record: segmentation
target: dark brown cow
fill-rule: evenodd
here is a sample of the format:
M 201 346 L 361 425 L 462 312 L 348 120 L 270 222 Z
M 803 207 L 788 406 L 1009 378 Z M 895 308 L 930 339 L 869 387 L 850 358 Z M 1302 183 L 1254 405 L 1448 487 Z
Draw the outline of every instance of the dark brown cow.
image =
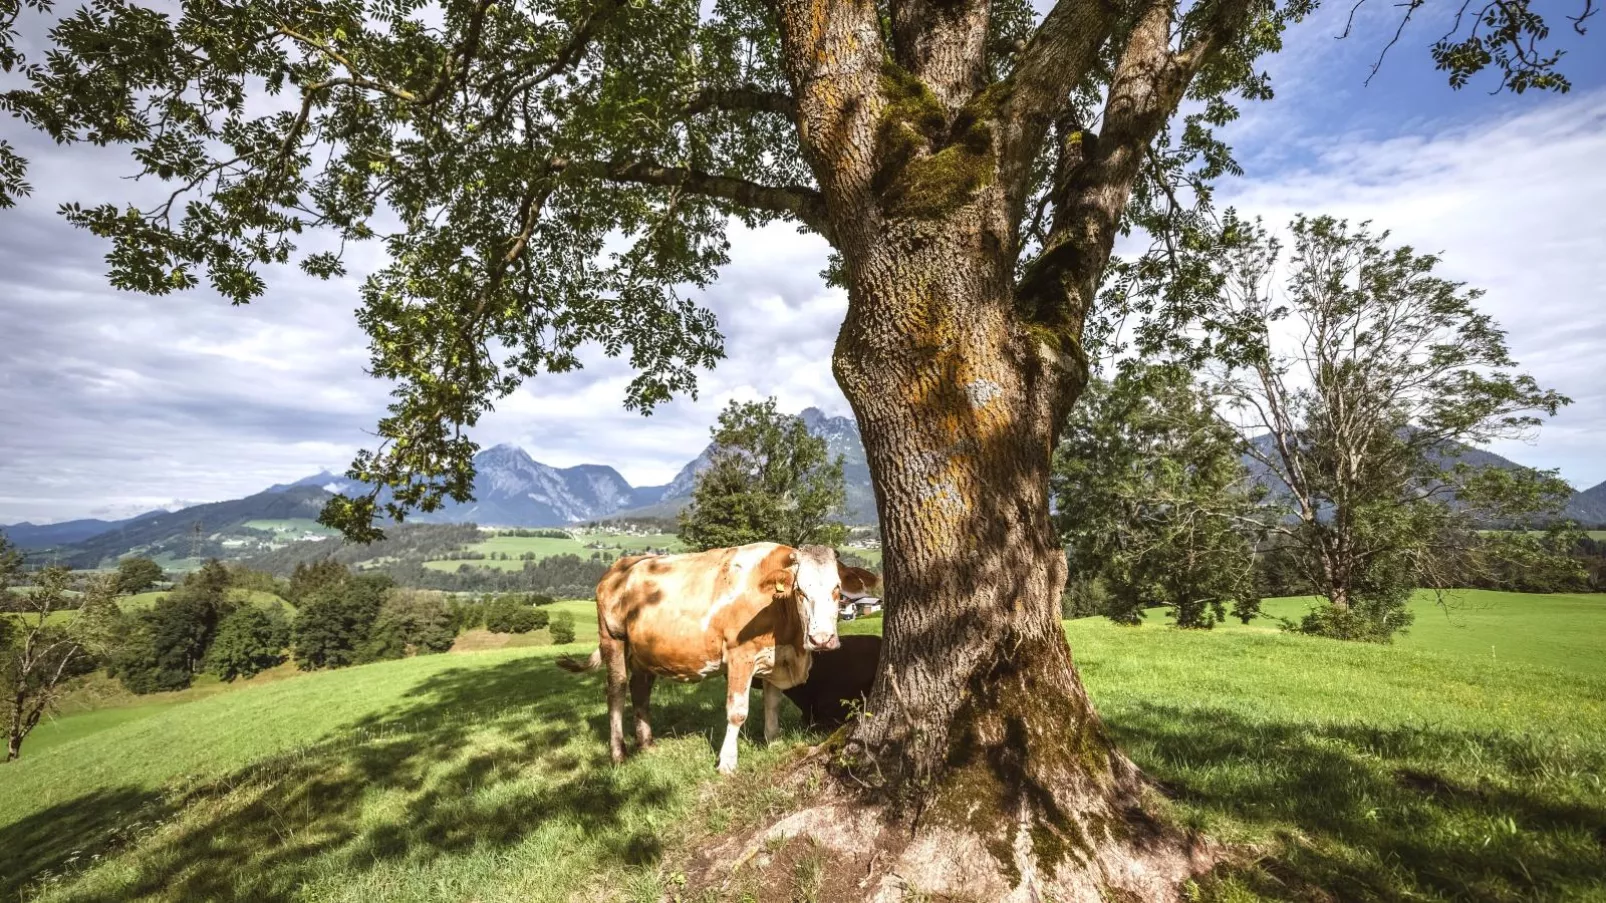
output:
M 806 680 L 814 651 L 835 649 L 839 642 L 836 628 L 844 578 L 859 586 L 877 579 L 865 571 L 841 567 L 831 549 L 821 546 L 789 547 L 772 543 L 756 543 L 739 547 L 676 555 L 626 557 L 615 563 L 599 583 L 597 593 L 599 647 L 587 663 L 565 658 L 558 663 L 572 672 L 606 666 L 610 717 L 610 751 L 615 762 L 623 760 L 623 695 L 629 683 L 638 746 L 645 748 L 652 742 L 647 706 L 656 676 L 693 683 L 723 668 L 727 677 L 727 729 L 717 765 L 723 774 L 736 770 L 737 739 L 747 714 L 749 693 L 754 676 L 764 680 L 765 741 L 777 735 L 781 691 Z
M 881 638 L 873 635 L 841 635 L 839 649 L 814 653 L 812 666 L 806 682 L 784 690 L 784 694 L 800 709 L 805 724 L 811 727 L 833 729 L 844 724 L 856 708 L 861 711 L 877 672 Z

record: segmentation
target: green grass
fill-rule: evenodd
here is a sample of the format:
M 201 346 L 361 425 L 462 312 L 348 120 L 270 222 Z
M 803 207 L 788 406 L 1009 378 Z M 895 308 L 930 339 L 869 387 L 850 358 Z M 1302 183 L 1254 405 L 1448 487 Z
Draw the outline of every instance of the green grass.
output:
M 600 551 L 614 557 L 627 552 L 637 552 L 651 548 L 667 548 L 675 552 L 684 548 L 674 534 L 629 535 L 620 533 L 601 532 L 577 534 L 578 538 L 530 537 L 496 535 L 467 546 L 465 550 L 488 555 L 506 553 L 510 560 L 446 560 L 426 562 L 425 566 L 435 570 L 455 571 L 463 564 L 509 570 L 521 570 L 525 563 L 519 556 L 532 552 L 537 560 L 561 554 L 571 554 L 588 557 L 598 550 L 586 546 L 595 543 L 601 543 L 609 547 Z
M 1411 606 L 1416 618 L 1407 632 L 1394 641 L 1394 648 L 1454 655 L 1467 661 L 1528 664 L 1606 675 L 1606 642 L 1599 631 L 1606 623 L 1601 621 L 1606 596 L 1582 594 L 1537 595 L 1474 590 L 1447 591 L 1442 606 L 1428 593 L 1419 594 Z M 1312 606 L 1310 599 L 1271 599 L 1265 606 L 1266 613 L 1297 621 Z M 1275 630 L 1276 626 L 1263 619 L 1247 627 L 1231 622 L 1223 628 L 1239 630 Z M 1163 622 L 1163 615 L 1157 610 L 1149 612 L 1151 619 Z
M 586 883 L 611 874 L 620 893 L 651 882 L 646 870 L 697 798 L 698 783 L 712 775 L 711 730 L 722 722 L 722 690 L 715 684 L 663 687 L 655 696 L 656 721 L 667 739 L 656 753 L 613 770 L 606 762 L 603 695 L 595 678 L 576 678 L 553 667 L 554 648 L 433 656 L 308 676 L 179 706 L 75 740 L 7 766 L 0 796 L 0 893 L 14 893 L 18 880 L 46 868 L 69 877 L 43 885 L 42 899 L 317 900 L 559 900 Z M 745 749 L 743 769 L 761 768 L 784 751 Z M 118 851 L 81 873 L 73 872 L 107 844 Z
M 1606 540 L 1606 530 L 1592 530 L 1586 532 L 1589 538 L 1596 540 Z
M 30 757 L 45 755 L 56 747 L 98 732 L 153 716 L 189 700 L 172 700 L 160 702 L 147 702 L 136 705 L 110 707 L 44 720 L 31 732 L 25 742 L 24 751 Z
M 89 731 L 63 717 L 54 727 L 67 733 L 0 771 L 0 898 L 45 869 L 60 877 L 39 886 L 42 900 L 476 900 L 657 899 L 656 859 L 684 830 L 713 830 L 732 815 L 705 802 L 722 715 L 720 683 L 660 684 L 653 698 L 661 748 L 616 770 L 606 764 L 603 696 L 597 675 L 576 678 L 551 666 L 555 653 L 589 651 L 590 601 L 554 604 L 575 614 L 582 642 L 566 648 L 543 647 L 417 658 L 251 686 L 136 716 Z M 1361 645 L 1288 635 L 1261 625 L 1182 633 L 1155 621 L 1133 629 L 1091 618 L 1066 625 L 1079 666 L 1105 721 L 1127 751 L 1175 799 L 1173 816 L 1220 839 L 1260 850 L 1253 864 L 1206 879 L 1200 899 L 1237 903 L 1260 900 L 1595 901 L 1606 896 L 1606 598 L 1469 593 L 1447 615 L 1427 598 L 1416 599 L 1417 625 L 1393 647 Z M 759 774 L 785 754 L 744 744 L 742 771 Z M 1296 616 L 1303 600 L 1273 600 L 1267 608 Z M 879 631 L 874 617 L 845 625 L 849 632 Z

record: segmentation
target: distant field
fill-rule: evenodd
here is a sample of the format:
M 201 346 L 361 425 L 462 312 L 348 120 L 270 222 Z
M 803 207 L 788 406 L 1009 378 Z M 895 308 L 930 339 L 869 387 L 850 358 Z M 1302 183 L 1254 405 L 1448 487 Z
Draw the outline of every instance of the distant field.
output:
M 867 561 L 871 568 L 878 570 L 882 567 L 883 554 L 880 548 L 848 548 L 840 550 L 844 553 Z
M 534 553 L 536 560 L 560 554 L 572 554 L 587 558 L 598 549 L 586 548 L 587 544 L 600 542 L 611 547 L 600 551 L 614 558 L 626 552 L 636 552 L 653 548 L 666 548 L 673 552 L 685 551 L 675 534 L 652 534 L 643 536 L 611 533 L 595 534 L 582 534 L 578 540 L 540 537 L 495 536 L 468 546 L 467 550 L 488 555 L 506 553 L 510 560 L 438 560 L 426 562 L 425 566 L 434 570 L 455 571 L 463 564 L 509 570 L 521 570 L 525 562 L 519 558 L 524 553 Z M 882 550 L 854 548 L 843 550 L 870 563 L 871 567 L 880 568 L 882 559 Z
M 1590 531 L 1586 531 L 1589 538 L 1596 540 L 1606 540 L 1606 530 L 1592 530 Z
M 311 900 L 656 901 L 667 891 L 659 865 L 686 831 L 716 831 L 767 801 L 759 792 L 736 814 L 708 794 L 723 697 L 719 680 L 685 687 L 661 680 L 653 698 L 659 748 L 616 768 L 607 764 L 602 681 L 553 668 L 555 654 L 589 652 L 595 641 L 580 617 L 592 603 L 571 599 L 548 608 L 577 614 L 577 644 L 430 656 L 259 683 L 139 714 L 96 711 L 59 720 L 56 738 L 0 769 L 0 898 L 47 901 L 307 899 Z M 1065 625 L 1079 666 L 1105 722 L 1134 760 L 1168 789 L 1175 819 L 1254 853 L 1207 880 L 1189 898 L 1204 903 L 1355 901 L 1601 901 L 1606 852 L 1606 597 L 1466 593 L 1444 614 L 1425 593 L 1412 600 L 1417 625 L 1391 647 L 1286 635 L 1267 623 L 1178 632 L 1155 616 L 1138 628 L 1087 618 Z M 743 742 L 740 778 L 762 791 L 763 777 L 807 738 L 785 706 L 786 735 L 776 748 Z M 1269 611 L 1296 617 L 1307 600 L 1269 600 Z M 24 895 L 23 882 L 46 868 L 61 877 Z M 878 632 L 879 618 L 844 624 L 848 632 Z
M 463 564 L 509 570 L 521 570 L 525 563 L 519 556 L 532 552 L 536 560 L 562 554 L 572 554 L 587 558 L 599 549 L 587 548 L 591 543 L 600 543 L 609 547 L 601 550 L 611 557 L 652 548 L 667 548 L 675 552 L 684 548 L 673 534 L 630 535 L 618 533 L 581 534 L 579 539 L 496 535 L 468 546 L 465 550 L 487 555 L 506 554 L 510 560 L 442 560 L 426 562 L 425 566 L 434 570 L 455 571 Z
M 204 563 L 205 559 L 191 558 L 179 558 L 164 554 L 152 558 L 164 571 L 180 573 L 186 573 L 199 569 Z
M 289 534 L 312 533 L 325 536 L 334 536 L 338 532 L 309 518 L 299 518 L 297 519 L 263 519 L 248 521 L 243 524 L 246 528 Z

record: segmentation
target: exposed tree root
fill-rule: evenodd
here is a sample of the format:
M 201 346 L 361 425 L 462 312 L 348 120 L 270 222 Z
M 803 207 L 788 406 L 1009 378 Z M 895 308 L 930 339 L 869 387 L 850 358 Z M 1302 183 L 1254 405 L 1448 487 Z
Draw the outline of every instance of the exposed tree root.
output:
M 977 799 L 966 819 L 915 817 L 904 808 L 866 800 L 864 795 L 823 774 L 817 755 L 810 755 L 783 778 L 802 808 L 743 831 L 702 844 L 685 870 L 687 883 L 667 899 L 688 901 L 755 899 L 761 902 L 805 900 L 886 903 L 952 901 L 1023 903 L 1180 903 L 1183 883 L 1212 869 L 1223 857 L 1222 849 L 1133 810 L 1118 819 L 1093 818 L 1069 831 L 1079 835 L 1070 843 L 1060 816 L 1053 827 L 1027 804 L 1011 812 L 997 811 L 992 799 Z

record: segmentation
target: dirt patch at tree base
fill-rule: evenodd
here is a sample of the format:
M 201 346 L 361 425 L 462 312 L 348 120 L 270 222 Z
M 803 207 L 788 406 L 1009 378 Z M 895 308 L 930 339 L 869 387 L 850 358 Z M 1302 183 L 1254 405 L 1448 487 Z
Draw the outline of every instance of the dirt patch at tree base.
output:
M 1226 857 L 1222 848 L 1139 815 L 1129 829 L 1099 840 L 1092 861 L 1078 859 L 1047 866 L 1034 846 L 1028 825 L 1008 825 L 1002 813 L 993 837 L 967 828 L 919 822 L 862 799 L 829 779 L 792 773 L 785 782 L 815 788 L 807 800 L 797 797 L 800 809 L 722 837 L 709 837 L 692 847 L 664 903 L 708 903 L 739 900 L 757 903 L 803 903 L 849 901 L 872 903 L 1099 903 L 1181 903 L 1184 882 L 1209 872 Z M 1000 838 L 1012 838 L 1012 848 L 1001 859 Z

